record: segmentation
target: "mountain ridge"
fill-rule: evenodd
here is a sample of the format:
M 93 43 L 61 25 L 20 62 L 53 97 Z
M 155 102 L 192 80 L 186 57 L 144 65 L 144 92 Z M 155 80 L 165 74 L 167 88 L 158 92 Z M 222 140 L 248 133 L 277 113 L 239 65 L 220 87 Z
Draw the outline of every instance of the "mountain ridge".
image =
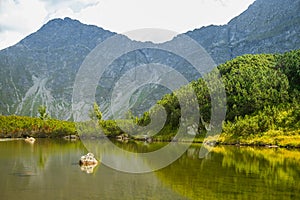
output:
M 296 34 L 300 32 L 300 26 L 295 26 L 300 24 L 300 0 L 287 0 L 285 1 L 281 0 L 257 0 L 249 6 L 247 10 L 231 20 L 227 25 L 215 26 L 213 25 L 187 32 L 186 34 L 197 41 L 200 44 L 211 54 L 217 64 L 220 64 L 237 56 L 245 54 L 266 53 L 280 53 L 299 48 L 299 36 Z M 219 48 L 226 45 L 228 48 Z M 286 38 L 293 40 L 289 42 Z M 217 58 L 219 57 L 223 57 L 223 59 Z M 219 53 L 223 56 L 218 56 Z M 296 38 L 297 42 L 293 39 Z

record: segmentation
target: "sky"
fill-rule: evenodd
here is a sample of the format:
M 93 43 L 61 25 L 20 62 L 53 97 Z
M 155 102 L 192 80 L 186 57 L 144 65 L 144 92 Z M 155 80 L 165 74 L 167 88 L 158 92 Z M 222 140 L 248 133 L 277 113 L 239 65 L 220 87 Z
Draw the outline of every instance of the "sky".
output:
M 171 31 L 170 38 L 179 33 L 183 33 L 196 28 L 213 24 L 218 25 L 226 24 L 233 18 L 237 16 L 248 8 L 255 0 L 0 0 L 0 50 L 15 44 L 28 35 L 35 32 L 51 19 L 69 17 L 80 21 L 86 24 L 92 24 L 117 33 L 125 33 L 133 30 L 147 28 L 166 29 Z M 127 35 L 131 37 L 138 37 L 128 33 Z

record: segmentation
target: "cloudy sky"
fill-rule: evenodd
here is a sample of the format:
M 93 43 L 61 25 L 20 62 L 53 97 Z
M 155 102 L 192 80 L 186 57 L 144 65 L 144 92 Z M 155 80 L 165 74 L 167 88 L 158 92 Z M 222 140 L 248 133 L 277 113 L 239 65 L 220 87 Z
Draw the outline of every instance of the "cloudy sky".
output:
M 181 33 L 208 25 L 213 24 L 219 25 L 225 24 L 231 19 L 247 9 L 255 0 L 0 0 L 0 49 L 13 45 L 31 33 L 35 32 L 44 24 L 51 19 L 69 17 L 77 19 L 86 24 L 93 24 L 118 33 L 122 33 L 133 30 L 143 28 L 155 28 L 166 29 Z

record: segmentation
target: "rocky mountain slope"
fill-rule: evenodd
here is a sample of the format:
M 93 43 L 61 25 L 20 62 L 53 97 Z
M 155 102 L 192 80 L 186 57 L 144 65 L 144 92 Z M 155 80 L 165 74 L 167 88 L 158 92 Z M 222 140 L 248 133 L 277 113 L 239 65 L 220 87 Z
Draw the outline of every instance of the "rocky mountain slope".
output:
M 98 44 L 114 34 L 95 26 L 85 25 L 75 20 L 66 17 L 64 20 L 60 19 L 51 20 L 36 32 L 30 35 L 14 46 L 5 49 L 0 52 L 0 67 L 1 73 L 0 88 L 0 111 L 4 114 L 8 114 L 29 115 L 36 116 L 38 106 L 43 104 L 47 106 L 52 116 L 63 119 L 69 119 L 71 116 L 71 98 L 74 79 L 77 71 L 87 54 Z
M 231 20 L 227 25 L 221 26 L 211 26 L 205 27 L 185 33 L 200 43 L 212 56 L 218 64 L 222 63 L 239 55 L 247 54 L 266 53 L 280 53 L 299 48 L 300 44 L 300 0 L 256 0 L 247 10 L 237 17 Z
M 11 114 L 36 116 L 38 105 L 46 105 L 52 117 L 63 119 L 72 119 L 71 106 L 73 87 L 76 74 L 83 61 L 90 51 L 104 40 L 116 34 L 98 27 L 83 24 L 76 20 L 66 18 L 52 20 L 45 24 L 41 29 L 25 38 L 16 45 L 0 51 L 0 113 L 7 115 Z M 259 53 L 279 53 L 300 48 L 300 0 L 256 0 L 244 13 L 233 19 L 226 25 L 205 27 L 185 33 L 201 44 L 218 65 L 239 55 Z M 97 99 L 107 118 L 109 115 L 106 109 L 109 102 L 108 95 L 111 91 L 115 81 L 127 71 L 142 64 L 153 63 L 160 63 L 173 67 L 185 76 L 189 81 L 197 79 L 199 76 L 185 60 L 168 52 L 148 49 L 142 49 L 126 54 L 112 63 L 104 78 L 100 80 L 97 90 Z M 155 92 L 155 86 L 148 85 L 137 91 L 132 99 L 132 106 L 135 106 L 135 112 L 141 113 L 169 90 L 158 90 L 163 92 Z

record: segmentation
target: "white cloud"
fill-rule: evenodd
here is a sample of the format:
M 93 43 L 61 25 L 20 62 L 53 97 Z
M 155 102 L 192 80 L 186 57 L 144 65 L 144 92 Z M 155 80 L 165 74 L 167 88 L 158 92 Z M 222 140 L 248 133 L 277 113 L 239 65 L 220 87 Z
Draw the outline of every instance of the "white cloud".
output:
M 0 35 L 0 48 L 13 44 L 24 37 L 33 30 L 38 29 L 43 22 L 44 24 L 44 18 L 47 14 L 47 11 L 43 8 L 43 3 L 37 0 L 16 1 L 12 0 L 5 0 L 1 1 L 0 8 L 0 28 L 1 26 Z
M 46 8 L 48 12 L 47 20 L 48 19 L 59 18 L 67 16 L 70 17 L 74 17 L 84 9 L 88 7 L 97 5 L 99 2 L 99 0 L 63 0 L 65 1 L 57 0 L 40 0 L 46 3 Z
M 43 19 L 40 19 L 40 16 L 46 15 L 46 11 L 43 9 L 37 9 L 37 10 L 33 12 L 32 9 L 34 7 L 38 8 L 42 8 L 43 7 L 42 3 L 37 0 L 29 0 L 23 1 L 5 0 L 7 1 L 2 1 L 0 11 L 0 25 L 1 27 L 5 27 L 6 30 L 13 30 L 23 32 L 31 29 L 31 27 L 36 27 L 36 24 L 43 22 Z
M 168 29 L 180 33 L 209 24 L 224 24 L 247 8 L 255 0 L 0 0 L 0 49 L 12 45 L 31 33 L 34 32 L 50 19 L 57 18 L 69 17 L 77 19 L 84 23 L 96 25 L 112 31 L 120 33 L 141 28 L 155 28 Z
M 53 9 L 53 8 L 58 9 L 61 7 L 72 7 L 70 8 L 76 12 L 79 12 L 81 9 L 86 7 L 89 6 L 95 5 L 99 3 L 99 0 L 62 0 L 39 0 L 46 3 L 47 7 Z
M 16 43 L 31 33 L 37 30 L 45 23 L 51 19 L 56 18 L 61 18 L 67 16 L 71 17 L 76 18 L 76 13 L 80 12 L 84 8 L 95 5 L 100 1 L 96 0 L 63 0 L 65 1 L 57 0 L 1 0 L 0 3 L 0 50 Z
M 93 6 L 82 10 L 82 12 L 77 16 L 86 22 L 92 21 L 92 23 L 101 25 L 103 27 L 117 32 L 121 32 L 139 28 L 164 28 L 179 32 L 183 32 L 206 25 L 215 24 L 224 24 L 235 16 L 236 16 L 246 9 L 255 0 L 102 0 L 97 6 Z

